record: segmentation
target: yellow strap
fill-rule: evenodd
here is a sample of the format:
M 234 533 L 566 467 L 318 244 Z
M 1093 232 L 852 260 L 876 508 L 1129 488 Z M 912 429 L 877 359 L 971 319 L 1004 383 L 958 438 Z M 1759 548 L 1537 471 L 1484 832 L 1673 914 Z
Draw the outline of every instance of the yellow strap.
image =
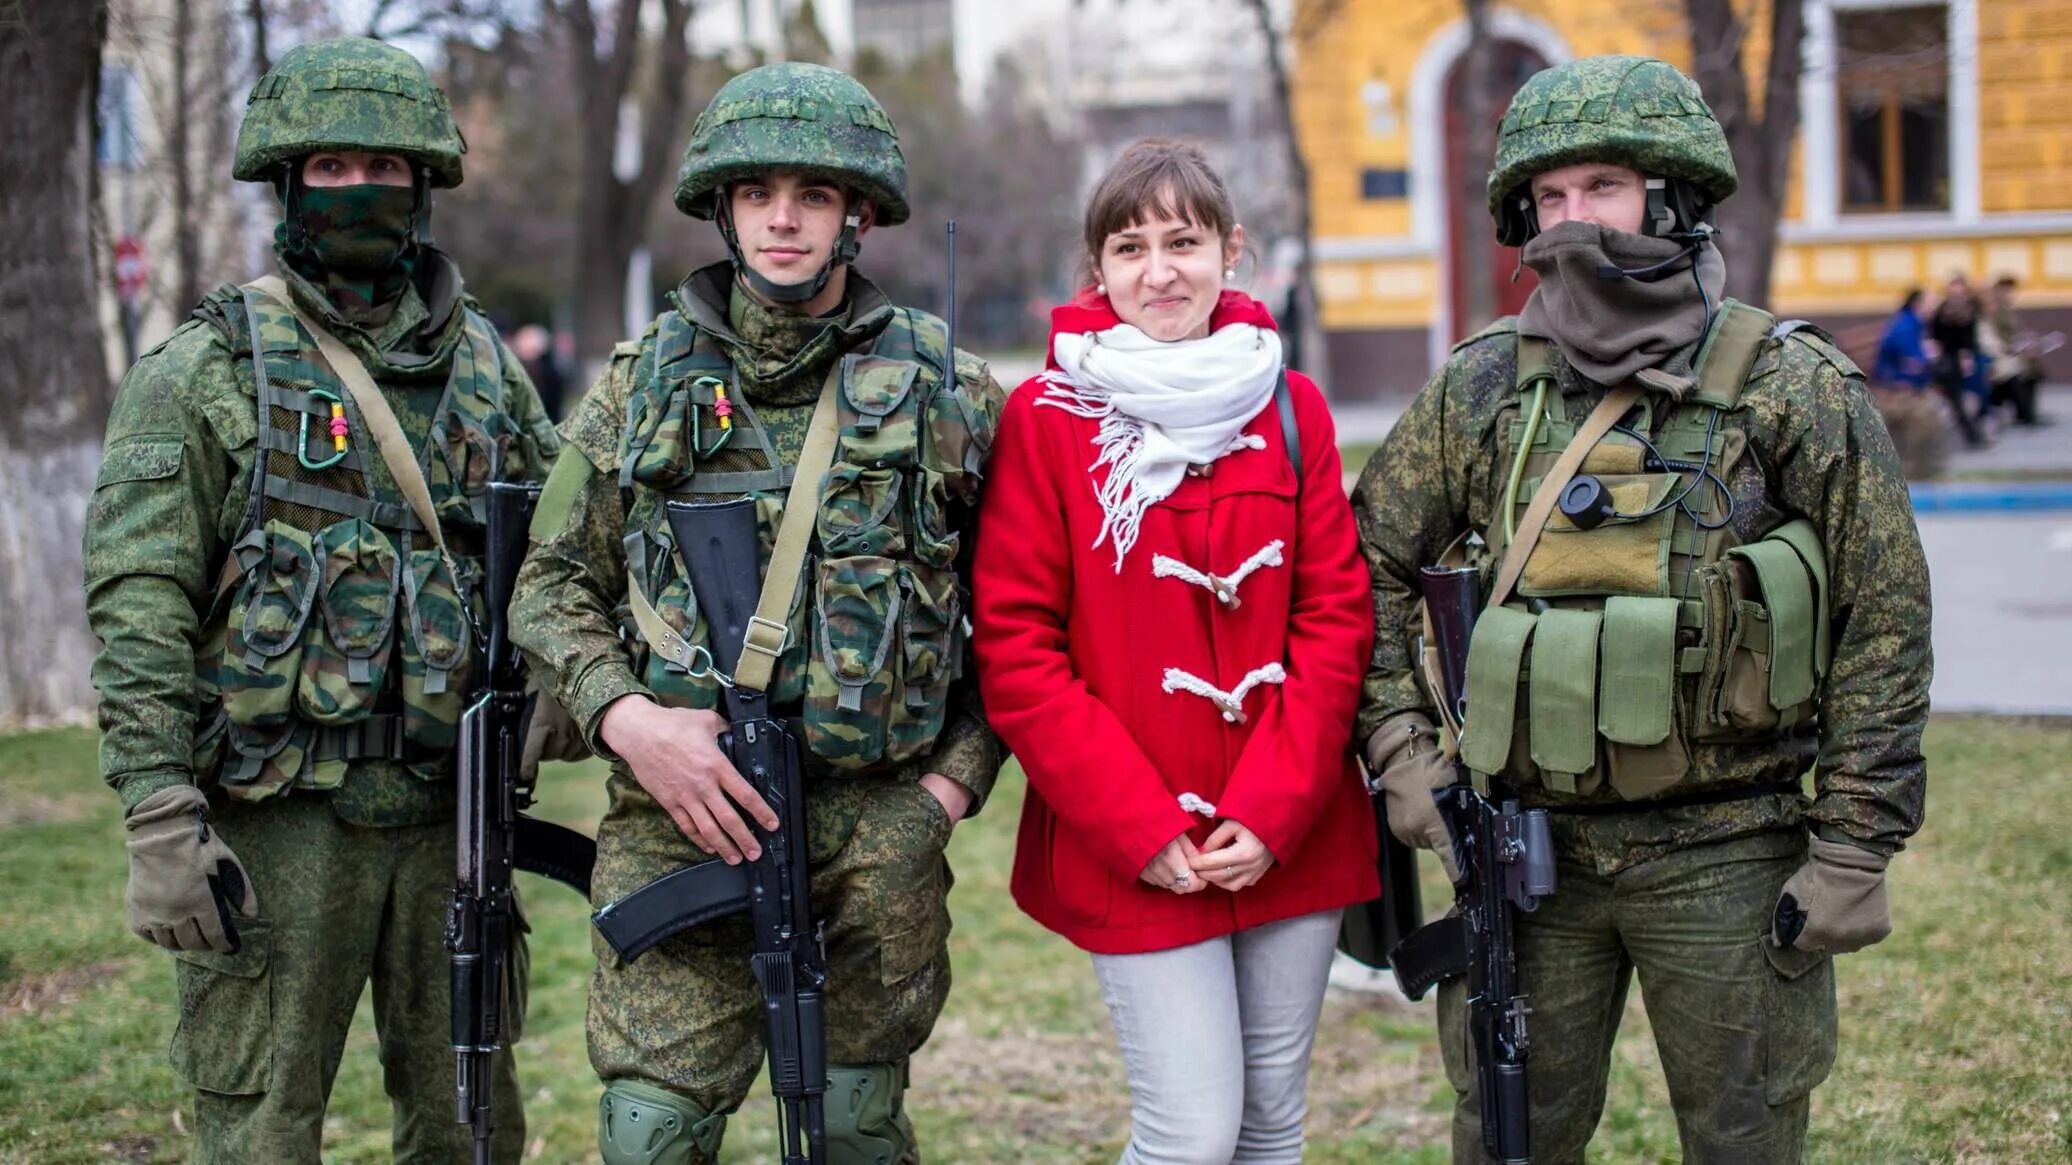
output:
M 462 577 L 451 557 L 430 498 L 428 487 L 404 434 L 384 396 L 360 359 L 330 332 L 295 305 L 281 277 L 268 274 L 246 285 L 271 297 L 292 313 L 316 341 L 321 356 L 345 385 L 396 484 L 438 549 L 456 586 Z
M 645 595 L 638 580 L 629 571 L 628 580 L 628 592 L 629 606 L 642 639 L 663 659 L 689 670 L 692 657 L 692 647 L 684 637 L 669 626 Z
M 1642 388 L 1630 383 L 1608 393 L 1593 410 L 1538 487 L 1518 528 L 1516 537 L 1508 546 L 1487 606 L 1491 608 L 1499 607 L 1508 600 L 1541 533 L 1554 508 L 1560 493 L 1572 478 L 1592 447 L 1607 433 L 1639 398 Z
M 749 622 L 733 679 L 736 687 L 759 692 L 766 690 L 788 638 L 788 618 L 798 586 L 815 521 L 821 484 L 835 457 L 838 432 L 836 402 L 847 357 L 831 367 L 811 419 L 808 435 L 796 466 L 756 611 Z

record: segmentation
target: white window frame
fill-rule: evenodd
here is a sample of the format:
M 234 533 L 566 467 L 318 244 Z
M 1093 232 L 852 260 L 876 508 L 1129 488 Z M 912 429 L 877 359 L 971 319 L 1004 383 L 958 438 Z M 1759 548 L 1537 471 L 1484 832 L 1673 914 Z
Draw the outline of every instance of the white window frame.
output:
M 1797 234 L 1810 237 L 1829 230 L 1851 233 L 1978 224 L 1982 216 L 1980 149 L 1977 0 L 1805 0 L 1806 35 L 1803 47 L 1800 91 L 1801 107 L 1802 214 Z M 1887 213 L 1842 212 L 1836 14 L 1936 5 L 1945 6 L 1948 65 L 1950 208 L 1946 211 Z

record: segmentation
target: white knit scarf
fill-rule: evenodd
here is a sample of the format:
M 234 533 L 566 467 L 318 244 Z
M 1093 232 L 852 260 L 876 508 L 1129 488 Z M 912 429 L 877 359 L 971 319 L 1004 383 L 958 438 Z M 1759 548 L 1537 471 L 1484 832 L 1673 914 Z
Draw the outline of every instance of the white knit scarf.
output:
M 1100 451 L 1089 472 L 1108 466 L 1108 475 L 1095 487 L 1105 518 L 1092 547 L 1113 538 L 1117 573 L 1140 532 L 1145 511 L 1177 489 L 1190 465 L 1210 463 L 1239 448 L 1263 448 L 1260 438 L 1242 436 L 1242 430 L 1269 402 L 1282 369 L 1282 347 L 1277 333 L 1248 324 L 1230 324 L 1201 339 L 1161 343 L 1130 324 L 1098 332 L 1057 334 L 1053 348 L 1060 369 L 1045 373 L 1046 390 L 1037 403 L 1101 421 L 1093 443 Z

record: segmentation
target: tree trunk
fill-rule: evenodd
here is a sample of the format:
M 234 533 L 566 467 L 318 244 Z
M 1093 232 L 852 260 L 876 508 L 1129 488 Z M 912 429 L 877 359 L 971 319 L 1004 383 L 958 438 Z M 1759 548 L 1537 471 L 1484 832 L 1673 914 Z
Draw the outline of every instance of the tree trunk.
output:
M 172 117 L 168 142 L 173 176 L 174 227 L 179 272 L 174 301 L 176 310 L 184 310 L 199 302 L 202 292 L 201 226 L 196 220 L 192 123 L 196 115 L 191 78 L 197 48 L 191 0 L 173 0 L 174 11 L 172 56 L 173 79 L 169 105 Z
M 252 73 L 254 83 L 272 67 L 268 44 L 268 19 L 265 0 L 247 0 L 247 15 L 250 28 Z
M 1778 227 L 1786 198 L 1791 150 L 1799 119 L 1798 89 L 1804 28 L 1802 4 L 1787 1 L 1769 3 L 1770 52 L 1763 71 L 1760 117 L 1749 89 L 1741 49 L 1748 30 L 1730 0 L 1685 0 L 1693 53 L 1693 74 L 1722 125 L 1734 157 L 1739 177 L 1738 193 L 1720 205 L 1716 218 L 1722 235 L 1720 246 L 1727 263 L 1726 295 L 1760 306 L 1768 303 Z
M 618 0 L 610 48 L 600 59 L 596 24 L 587 0 L 572 0 L 559 13 L 567 29 L 580 97 L 584 141 L 579 152 L 582 171 L 576 240 L 575 330 L 578 367 L 587 371 L 603 360 L 624 331 L 622 316 L 629 260 L 645 239 L 647 223 L 664 178 L 676 172 L 675 151 L 687 96 L 691 54 L 686 33 L 691 0 L 660 0 L 663 18 L 649 88 L 641 100 L 641 158 L 636 174 L 622 181 L 613 168 L 620 106 L 635 89 L 643 0 Z
M 1290 80 L 1283 52 L 1283 37 L 1274 25 L 1267 0 L 1248 0 L 1263 39 L 1274 96 L 1275 111 L 1286 147 L 1298 247 L 1292 299 L 1297 346 L 1290 359 L 1329 393 L 1330 370 L 1315 285 L 1313 245 L 1314 239 L 1310 172 L 1294 122 Z
M 1494 161 L 1497 111 L 1493 108 L 1496 45 L 1488 30 L 1488 0 L 1464 0 L 1470 38 L 1463 58 L 1462 97 L 1463 154 L 1456 194 L 1467 228 L 1460 229 L 1449 214 L 1448 231 L 1460 231 L 1457 275 L 1462 282 L 1462 302 L 1466 319 L 1456 322 L 1456 331 L 1465 336 L 1487 325 L 1498 314 L 1493 269 L 1494 237 L 1489 229 L 1475 229 L 1481 217 L 1475 210 L 1485 204 L 1487 179 Z
M 0 252 L 0 610 L 6 610 L 8 633 L 0 638 L 0 725 L 80 718 L 92 703 L 87 671 L 95 648 L 83 613 L 81 537 L 110 392 L 97 313 L 89 211 L 95 197 L 93 132 L 100 57 L 107 17 L 100 3 L 27 5 L 15 21 L 0 21 L 0 139 L 9 142 L 8 164 L 0 169 L 0 221 L 9 225 L 9 242 Z

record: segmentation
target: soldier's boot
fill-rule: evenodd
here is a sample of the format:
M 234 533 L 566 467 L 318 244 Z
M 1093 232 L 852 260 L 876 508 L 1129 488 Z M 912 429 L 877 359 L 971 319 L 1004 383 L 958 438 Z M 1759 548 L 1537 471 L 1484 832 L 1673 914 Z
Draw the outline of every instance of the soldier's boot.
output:
M 642 1080 L 622 1079 L 609 1083 L 600 1099 L 599 1148 L 604 1165 L 715 1165 L 728 1116 L 724 1113 L 709 1114 L 685 1097 Z
M 860 1065 L 829 1065 L 829 1086 L 824 1105 L 828 1165 L 919 1165 L 920 1158 L 914 1132 L 902 1106 L 906 1082 L 904 1064 L 876 1063 Z

